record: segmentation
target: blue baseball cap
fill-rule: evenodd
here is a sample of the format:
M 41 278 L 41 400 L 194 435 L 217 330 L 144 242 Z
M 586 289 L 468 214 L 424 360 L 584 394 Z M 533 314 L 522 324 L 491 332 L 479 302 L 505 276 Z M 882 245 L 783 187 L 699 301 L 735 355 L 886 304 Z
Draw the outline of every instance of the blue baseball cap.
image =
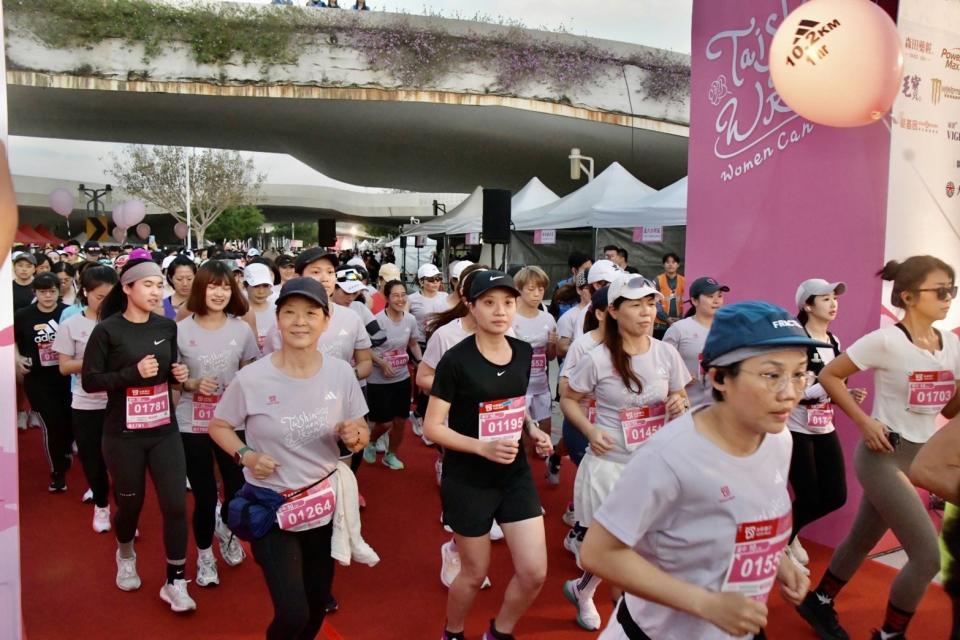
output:
M 798 320 L 781 307 L 762 301 L 746 301 L 725 306 L 717 311 L 703 350 L 703 367 L 726 366 L 781 347 L 831 347 L 827 344 L 810 338 Z

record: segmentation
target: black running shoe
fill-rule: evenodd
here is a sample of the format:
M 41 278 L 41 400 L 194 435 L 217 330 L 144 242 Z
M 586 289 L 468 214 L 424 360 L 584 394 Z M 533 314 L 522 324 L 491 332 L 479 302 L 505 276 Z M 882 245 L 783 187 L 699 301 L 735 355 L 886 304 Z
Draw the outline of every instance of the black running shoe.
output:
M 871 636 L 871 640 L 906 640 L 906 636 L 902 633 L 898 633 L 891 635 L 885 637 L 882 633 L 880 629 L 873 629 Z
M 331 614 L 335 613 L 339 608 L 338 600 L 331 595 L 329 599 L 325 605 L 326 613 Z
M 849 640 L 849 634 L 840 626 L 837 614 L 832 599 L 816 591 L 811 591 L 796 609 L 801 616 L 809 623 L 821 640 Z
M 51 493 L 56 493 L 65 492 L 67 488 L 65 477 L 65 474 L 61 472 L 51 473 L 51 480 L 47 490 Z

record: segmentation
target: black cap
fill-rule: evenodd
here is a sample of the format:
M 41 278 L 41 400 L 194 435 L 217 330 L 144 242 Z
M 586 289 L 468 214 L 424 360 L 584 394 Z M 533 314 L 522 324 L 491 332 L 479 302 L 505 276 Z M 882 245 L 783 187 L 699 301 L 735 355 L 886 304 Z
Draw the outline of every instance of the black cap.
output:
M 276 305 L 279 307 L 284 300 L 292 296 L 302 296 L 315 302 L 326 310 L 329 310 L 329 300 L 325 289 L 323 285 L 312 278 L 306 277 L 298 277 L 285 282 L 276 300 Z
M 507 290 L 516 296 L 521 295 L 514 285 L 514 281 L 510 276 L 503 272 L 494 270 L 484 270 L 476 273 L 472 280 L 469 295 L 469 300 L 474 301 L 489 290 L 500 288 Z
M 718 291 L 729 292 L 730 288 L 717 282 L 715 279 L 708 277 L 700 277 L 693 282 L 689 290 L 691 299 L 695 299 L 701 295 L 709 295 Z
M 14 252 L 12 256 L 12 262 L 15 263 L 24 260 L 29 262 L 35 266 L 37 265 L 37 259 L 33 254 L 26 250 L 21 250 L 23 251 Z
M 96 241 L 88 241 L 83 244 L 83 249 L 85 252 L 94 251 L 101 251 L 101 245 Z
M 275 265 L 279 268 L 287 266 L 294 266 L 297 260 L 291 255 L 284 254 L 277 257 L 275 261 Z
M 306 250 L 298 255 L 295 264 L 295 270 L 297 274 L 302 274 L 308 265 L 320 260 L 325 259 L 329 261 L 335 269 L 339 264 L 339 260 L 336 254 L 331 252 L 324 248 L 320 247 L 315 247 Z

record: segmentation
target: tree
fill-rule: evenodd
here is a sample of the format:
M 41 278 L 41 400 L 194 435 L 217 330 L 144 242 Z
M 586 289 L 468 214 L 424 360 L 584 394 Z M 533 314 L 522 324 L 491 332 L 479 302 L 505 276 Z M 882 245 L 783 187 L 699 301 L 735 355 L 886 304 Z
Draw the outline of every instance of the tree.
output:
M 207 237 L 217 240 L 240 239 L 257 236 L 266 221 L 264 216 L 260 209 L 253 205 L 245 205 L 237 207 L 231 207 L 223 211 L 208 228 L 206 233 Z
M 255 173 L 252 160 L 243 158 L 237 151 L 206 149 L 198 153 L 187 153 L 185 148 L 177 147 L 129 145 L 120 156 L 112 154 L 113 166 L 107 171 L 125 192 L 167 211 L 179 222 L 187 223 L 186 164 L 189 160 L 190 190 L 191 230 L 197 239 L 198 246 L 203 246 L 207 229 L 226 209 L 255 202 L 264 179 L 263 174 Z

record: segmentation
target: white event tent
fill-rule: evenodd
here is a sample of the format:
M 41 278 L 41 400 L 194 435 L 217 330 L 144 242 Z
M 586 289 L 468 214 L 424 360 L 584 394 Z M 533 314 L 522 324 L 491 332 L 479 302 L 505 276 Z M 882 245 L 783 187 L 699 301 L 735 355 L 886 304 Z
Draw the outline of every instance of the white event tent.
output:
M 678 226 L 686 224 L 687 214 L 687 176 L 657 192 L 656 192 L 637 202 L 627 205 L 600 204 L 593 207 L 592 219 L 595 228 L 627 228 L 642 225 Z
M 594 179 L 572 193 L 552 203 L 522 212 L 513 217 L 514 230 L 518 231 L 544 229 L 562 229 L 594 227 L 592 215 L 594 207 L 611 207 L 622 206 L 637 202 L 655 192 L 655 190 L 637 179 L 618 163 L 614 162 Z
M 520 212 L 531 210 L 557 201 L 559 197 L 536 177 L 533 177 L 526 185 L 511 198 L 511 217 Z M 462 216 L 455 221 L 446 229 L 446 235 L 456 235 L 482 231 L 482 208 L 479 217 Z
M 402 235 L 409 236 L 420 236 L 446 234 L 449 226 L 456 222 L 475 218 L 482 220 L 483 204 L 483 186 L 477 186 L 470 195 L 457 206 L 443 216 L 433 217 L 422 223 L 404 230 Z

